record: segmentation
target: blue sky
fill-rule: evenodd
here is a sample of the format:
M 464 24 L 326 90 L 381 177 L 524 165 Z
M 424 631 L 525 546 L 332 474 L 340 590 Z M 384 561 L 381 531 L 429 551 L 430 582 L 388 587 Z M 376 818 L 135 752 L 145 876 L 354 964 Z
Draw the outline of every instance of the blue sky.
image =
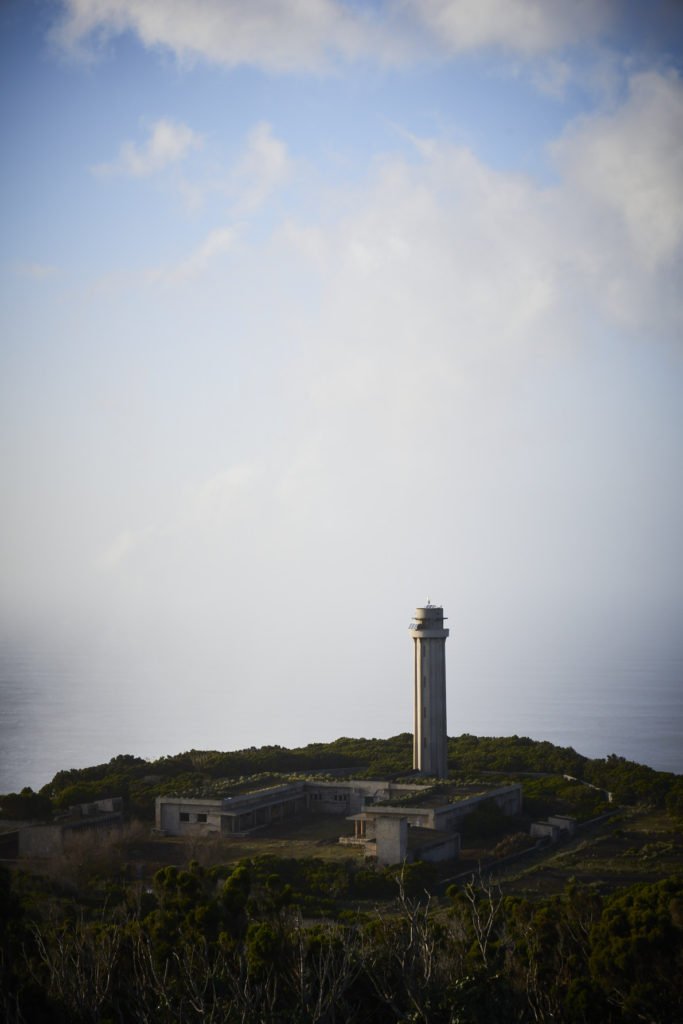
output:
M 438 599 L 451 617 L 449 732 L 526 732 L 529 709 L 561 692 L 609 697 L 634 663 L 653 694 L 670 693 L 681 683 L 683 365 L 681 361 L 681 257 L 683 238 L 683 16 L 677 3 L 432 0 L 372 3 L 199 0 L 11 0 L 0 11 L 3 134 L 0 392 L 4 651 L 46 650 L 41 664 L 68 664 L 57 687 L 63 713 L 84 719 L 101 707 L 112 723 L 110 756 L 125 748 L 142 753 L 394 733 L 411 727 L 407 624 L 416 603 Z M 581 737 L 553 737 L 581 748 Z

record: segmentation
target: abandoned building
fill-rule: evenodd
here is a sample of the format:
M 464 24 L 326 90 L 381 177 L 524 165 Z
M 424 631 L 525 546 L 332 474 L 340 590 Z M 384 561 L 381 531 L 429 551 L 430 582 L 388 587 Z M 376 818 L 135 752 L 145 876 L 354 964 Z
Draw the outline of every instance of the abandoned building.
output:
M 543 838 L 547 838 L 552 842 L 556 842 L 562 838 L 568 838 L 574 835 L 576 831 L 576 819 L 570 816 L 562 815 L 549 816 L 546 820 L 533 822 L 530 828 L 530 835 L 538 839 Z
M 123 798 L 115 797 L 72 806 L 51 823 L 29 825 L 18 830 L 18 856 L 40 857 L 54 857 L 66 851 L 76 843 L 79 837 L 103 838 L 121 829 L 123 822 Z
M 479 786 L 456 787 L 445 784 L 430 786 L 424 784 L 352 779 L 347 781 L 298 781 L 232 797 L 210 798 L 158 797 L 156 801 L 156 829 L 162 834 L 185 836 L 241 836 L 306 812 L 339 815 L 353 824 L 353 834 L 339 836 L 343 845 L 362 848 L 366 856 L 376 858 L 379 864 L 390 864 L 412 859 L 433 860 L 454 859 L 459 853 L 459 829 L 465 816 L 487 801 L 494 802 L 505 815 L 520 813 L 522 801 L 521 785 L 516 784 L 489 789 Z

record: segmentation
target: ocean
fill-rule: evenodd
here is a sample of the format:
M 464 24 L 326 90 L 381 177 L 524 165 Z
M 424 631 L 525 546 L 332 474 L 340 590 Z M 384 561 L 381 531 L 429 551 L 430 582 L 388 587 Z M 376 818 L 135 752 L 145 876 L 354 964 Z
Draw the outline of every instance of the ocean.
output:
M 272 705 L 236 724 L 226 694 L 216 693 L 216 705 L 209 716 L 189 687 L 182 702 L 167 695 L 159 685 L 125 685 L 116 678 L 115 668 L 99 677 L 91 665 L 85 671 L 76 654 L 47 659 L 42 652 L 12 654 L 0 644 L 0 792 L 20 791 L 25 785 L 37 789 L 49 781 L 58 770 L 100 764 L 121 753 L 153 758 L 190 749 L 231 749 L 276 742 L 289 747 L 337 737 L 324 700 L 299 722 L 294 714 L 280 720 Z M 683 773 L 683 690 L 677 665 L 665 672 L 650 672 L 645 664 L 629 673 L 621 672 L 618 679 L 587 680 L 582 686 L 548 685 L 546 678 L 507 680 L 481 679 L 464 688 L 451 671 L 448 688 L 449 735 L 507 736 L 517 734 L 570 747 L 591 758 L 613 753 L 663 771 Z M 366 697 L 359 715 L 358 726 L 345 735 L 387 736 L 412 729 L 407 684 L 402 691 L 407 699 L 391 711 Z

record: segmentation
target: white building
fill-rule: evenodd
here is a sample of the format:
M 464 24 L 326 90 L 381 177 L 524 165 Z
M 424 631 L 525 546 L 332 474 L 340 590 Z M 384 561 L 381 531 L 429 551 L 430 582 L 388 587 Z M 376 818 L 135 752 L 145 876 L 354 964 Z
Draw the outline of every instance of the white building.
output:
M 520 813 L 522 804 L 522 786 L 517 784 L 487 789 L 481 786 L 423 785 L 353 779 L 333 782 L 298 781 L 230 797 L 214 798 L 158 797 L 156 801 L 156 829 L 163 834 L 182 836 L 210 836 L 235 837 L 256 831 L 308 812 L 342 816 L 353 823 L 353 835 L 340 837 L 341 844 L 362 848 L 367 856 L 375 857 L 380 864 L 387 864 L 415 858 L 435 860 L 456 858 L 459 851 L 459 830 L 465 817 L 486 801 L 493 801 L 506 816 Z

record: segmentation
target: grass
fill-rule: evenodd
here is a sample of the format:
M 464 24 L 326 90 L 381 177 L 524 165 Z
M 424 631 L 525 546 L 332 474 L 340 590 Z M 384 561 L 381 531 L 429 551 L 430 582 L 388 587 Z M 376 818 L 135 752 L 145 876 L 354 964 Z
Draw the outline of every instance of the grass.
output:
M 289 859 L 317 858 L 328 861 L 356 861 L 360 866 L 364 861 L 362 849 L 338 844 L 339 835 L 351 835 L 351 827 L 343 815 L 310 815 L 269 826 L 241 838 L 208 837 L 204 838 L 150 837 L 148 825 L 138 823 L 105 840 L 84 836 L 59 859 L 24 866 L 79 884 L 89 877 L 113 877 L 123 869 L 129 878 L 150 877 L 159 867 L 171 864 L 182 866 L 195 859 L 206 868 L 218 864 L 233 864 L 242 859 L 266 855 Z M 606 892 L 637 882 L 651 882 L 683 872 L 683 822 L 675 822 L 663 811 L 624 809 L 617 818 L 604 822 L 570 840 L 494 872 L 504 892 L 532 897 L 561 892 L 571 878 Z M 469 841 L 464 847 L 459 862 L 441 865 L 440 872 L 444 878 L 470 871 L 477 873 L 479 864 L 489 862 L 499 837 Z
M 218 837 L 181 838 L 175 837 L 149 839 L 143 843 L 137 842 L 126 850 L 127 859 L 144 863 L 150 872 L 163 864 L 184 864 L 194 859 L 206 867 L 216 864 L 231 864 L 245 858 L 267 855 L 288 858 L 320 858 L 328 860 L 364 859 L 360 848 L 341 846 L 338 841 L 340 835 L 351 835 L 350 825 L 343 816 L 316 815 L 293 819 L 258 830 L 243 837 L 228 838 Z
M 506 892 L 530 896 L 562 891 L 570 879 L 596 886 L 604 892 L 639 882 L 653 882 L 673 874 L 683 873 L 683 829 L 664 812 L 634 809 L 623 815 L 619 821 L 588 835 L 581 835 L 570 843 L 559 847 L 547 856 L 523 869 L 509 874 L 501 882 Z

